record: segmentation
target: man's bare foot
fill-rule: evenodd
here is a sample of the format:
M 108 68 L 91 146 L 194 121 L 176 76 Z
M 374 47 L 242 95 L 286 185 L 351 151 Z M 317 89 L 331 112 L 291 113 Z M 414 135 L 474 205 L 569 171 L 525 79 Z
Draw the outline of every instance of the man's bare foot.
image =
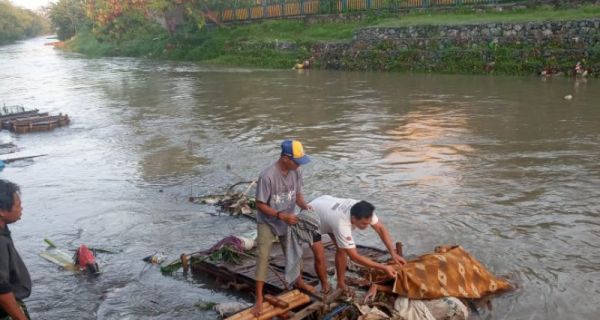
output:
M 262 303 L 258 303 L 252 308 L 252 312 L 253 316 L 257 317 L 257 318 L 261 315 L 262 311 Z
M 327 283 L 326 285 L 321 287 L 320 293 L 324 295 L 326 295 L 330 293 L 331 289 L 331 288 Z

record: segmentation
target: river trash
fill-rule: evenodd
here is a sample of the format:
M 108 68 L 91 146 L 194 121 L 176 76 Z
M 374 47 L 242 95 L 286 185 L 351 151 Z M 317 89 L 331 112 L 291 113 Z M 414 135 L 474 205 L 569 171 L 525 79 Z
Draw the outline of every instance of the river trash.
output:
M 564 98 L 566 100 L 572 100 L 573 97 L 570 93 L 569 95 L 565 95 Z
M 164 253 L 165 252 L 157 252 L 153 254 L 145 257 L 142 260 L 145 262 L 153 264 L 161 264 L 165 261 L 166 257 Z
M 573 69 L 573 72 L 576 77 L 586 77 L 588 74 L 588 69 L 584 68 L 581 62 L 579 61 L 578 61 Z
M 19 161 L 26 160 L 30 160 L 34 158 L 45 156 L 47 155 L 36 155 L 34 156 L 30 156 L 18 157 L 14 158 L 0 159 L 0 171 L 2 171 L 6 166 L 6 164 Z
M 306 60 L 301 63 L 299 63 L 295 64 L 293 69 L 298 69 L 296 70 L 305 69 L 309 69 L 310 67 L 310 61 L 308 60 Z
M 224 238 L 210 248 L 206 250 L 195 252 L 191 254 L 181 254 L 180 258 L 166 265 L 161 267 L 161 273 L 170 274 L 182 268 L 184 272 L 188 272 L 190 265 L 192 256 L 213 261 L 223 261 L 228 263 L 237 264 L 241 262 L 246 251 L 252 250 L 256 245 L 255 239 L 249 236 L 233 236 L 233 235 Z
M 356 309 L 360 315 L 358 319 L 369 319 L 373 320 L 380 319 L 400 319 L 423 320 L 436 320 L 440 319 L 449 320 L 467 320 L 470 314 L 468 308 L 459 298 L 449 297 L 439 299 L 419 300 L 415 300 L 404 297 L 394 297 L 393 302 L 387 303 L 360 304 L 354 303 L 352 307 Z
M 95 258 L 95 253 L 86 246 L 82 244 L 76 252 L 73 258 L 73 262 L 79 267 L 80 271 L 86 271 L 90 274 L 99 274 L 100 270 Z
M 213 310 L 217 303 L 209 301 L 204 301 L 202 300 L 197 303 L 193 305 L 200 310 L 204 311 Z
M 6 164 L 8 163 L 25 160 L 28 160 L 40 157 L 47 156 L 47 154 L 42 154 L 40 155 L 36 155 L 19 157 L 2 159 L 0 161 L 1 161 Z
M 217 312 L 222 318 L 226 318 L 239 312 L 245 309 L 249 308 L 253 306 L 251 303 L 239 302 L 226 302 L 224 303 L 215 304 L 213 308 L 215 312 Z
M 96 275 L 100 273 L 99 267 L 95 258 L 95 253 L 86 246 L 82 244 L 76 251 L 74 256 L 59 249 L 53 242 L 48 239 L 43 239 L 48 245 L 47 249 L 39 254 L 43 258 L 68 270 L 73 271 L 84 271 L 92 275 Z
M 0 144 L 0 154 L 6 154 L 13 153 L 17 151 L 18 151 L 18 147 L 14 144 L 11 142 L 7 143 Z
M 50 115 L 47 113 L 40 113 L 38 109 L 28 110 L 19 105 L 13 106 L 5 106 L 0 109 L 0 128 L 9 130 L 17 133 L 21 133 L 45 131 L 49 131 L 55 128 L 68 125 L 70 123 L 70 119 L 68 115 L 60 113 L 57 115 Z
M 205 204 L 214 205 L 218 207 L 220 211 L 229 213 L 231 215 L 242 215 L 251 217 L 255 217 L 255 199 L 247 195 L 251 188 L 255 186 L 256 181 L 242 181 L 244 182 L 239 182 L 229 187 L 224 194 L 218 194 L 199 196 L 191 196 L 188 201 L 199 204 Z M 248 185 L 243 192 L 236 192 L 235 188 L 244 185 Z

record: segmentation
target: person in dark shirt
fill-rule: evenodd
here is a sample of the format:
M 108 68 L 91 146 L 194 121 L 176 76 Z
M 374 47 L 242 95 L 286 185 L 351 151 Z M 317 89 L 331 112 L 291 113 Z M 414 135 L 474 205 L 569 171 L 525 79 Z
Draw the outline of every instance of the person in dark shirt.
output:
M 10 319 L 15 320 L 26 320 L 30 319 L 26 308 L 22 300 L 30 296 L 32 284 L 29 273 L 24 263 L 18 253 L 13 243 L 8 225 L 17 221 L 21 218 L 22 210 L 19 186 L 6 180 L 0 180 L 0 320 Z

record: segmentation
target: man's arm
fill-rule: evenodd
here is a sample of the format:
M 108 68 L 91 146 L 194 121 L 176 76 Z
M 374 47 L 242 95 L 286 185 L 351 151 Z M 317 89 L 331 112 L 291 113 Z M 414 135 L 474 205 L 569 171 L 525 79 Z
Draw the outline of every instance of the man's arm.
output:
M 306 203 L 303 194 L 300 192 L 299 191 L 296 195 L 296 206 L 297 204 L 299 208 L 303 210 L 312 210 L 312 207 Z
M 290 225 L 296 224 L 298 220 L 297 216 L 296 215 L 292 213 L 278 212 L 267 204 L 263 202 L 257 200 L 256 202 L 256 206 L 258 210 L 259 210 L 264 214 L 269 216 L 276 217 Z
M 391 240 L 389 233 L 381 221 L 371 226 L 379 236 L 382 241 L 385 245 L 393 260 L 400 265 L 404 265 L 406 262 L 402 257 L 397 254 Z
M 9 292 L 0 294 L 0 305 L 5 312 L 14 320 L 27 320 L 27 319 L 21 309 L 17 302 L 13 293 Z
M 371 268 L 379 269 L 385 272 L 392 277 L 396 277 L 396 272 L 392 266 L 379 263 L 372 260 L 359 254 L 356 248 L 350 248 L 348 249 L 341 249 L 346 251 L 347 255 L 355 262 L 364 266 Z
M 13 320 L 27 320 L 16 301 L 9 279 L 10 279 L 10 256 L 7 243 L 4 240 L 0 245 L 0 306 Z

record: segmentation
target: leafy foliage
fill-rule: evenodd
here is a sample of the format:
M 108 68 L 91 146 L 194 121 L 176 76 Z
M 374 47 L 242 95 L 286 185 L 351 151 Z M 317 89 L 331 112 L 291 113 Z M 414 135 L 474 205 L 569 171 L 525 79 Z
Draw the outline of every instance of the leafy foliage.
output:
M 87 25 L 89 25 L 89 21 L 86 16 L 85 11 L 85 4 L 84 0 L 59 0 L 58 2 L 51 4 L 49 11 L 49 15 L 53 25 L 56 29 L 57 35 L 60 40 L 65 40 L 70 38 L 76 34 L 81 29 Z
M 30 10 L 23 9 L 13 6 L 8 0 L 0 0 L 0 44 L 10 43 L 14 41 L 32 37 L 42 34 L 47 28 L 45 25 L 45 19 L 37 14 Z
M 241 264 L 243 259 L 240 253 L 236 251 L 236 250 L 229 246 L 223 246 L 222 248 L 214 252 L 209 256 L 209 260 L 216 262 L 222 262 L 234 264 Z

